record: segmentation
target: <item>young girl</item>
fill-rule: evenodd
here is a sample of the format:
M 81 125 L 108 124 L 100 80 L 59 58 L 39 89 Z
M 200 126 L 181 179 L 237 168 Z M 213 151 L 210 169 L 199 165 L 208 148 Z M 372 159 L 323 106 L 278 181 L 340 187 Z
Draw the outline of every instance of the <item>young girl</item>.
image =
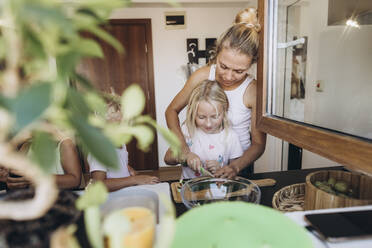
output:
M 256 128 L 256 81 L 248 73 L 251 66 L 257 59 L 260 27 L 257 18 L 256 10 L 252 8 L 248 8 L 238 13 L 234 25 L 229 28 L 219 39 L 216 46 L 216 57 L 212 60 L 212 64 L 203 67 L 192 74 L 181 91 L 175 97 L 166 110 L 166 118 L 169 129 L 171 130 L 178 136 L 182 143 L 182 147 L 183 159 L 189 164 L 196 163 L 199 167 L 202 162 L 199 156 L 190 150 L 184 137 L 179 122 L 178 113 L 185 107 L 191 95 L 191 92 L 203 81 L 207 79 L 215 81 L 222 87 L 228 98 L 230 106 L 228 116 L 244 150 L 244 154 L 238 159 L 232 161 L 228 166 L 224 166 L 215 173 L 216 177 L 230 178 L 234 177 L 243 169 L 248 166 L 261 156 L 265 149 L 266 139 L 266 134 Z
M 99 180 L 103 182 L 106 186 L 110 192 L 118 190 L 125 187 L 143 184 L 154 184 L 160 182 L 159 178 L 154 176 L 142 175 L 137 175 L 137 173 L 128 163 L 128 153 L 125 145 L 121 145 L 123 146 L 116 148 L 116 151 L 119 163 L 119 169 L 115 170 L 108 168 L 95 159 L 91 154 L 88 155 L 87 160 L 90 168 L 91 178 L 94 180 Z M 108 105 L 108 109 L 106 118 L 108 121 L 115 122 L 120 121 L 122 117 L 119 105 L 115 103 L 111 103 Z
M 199 157 L 201 161 L 201 165 L 193 161 L 187 163 L 188 167 L 183 165 L 183 178 L 193 178 L 203 174 L 203 169 L 207 170 L 213 174 L 220 168 L 228 164 L 230 160 L 236 159 L 242 155 L 243 151 L 237 135 L 229 126 L 227 115 L 229 105 L 227 97 L 222 88 L 214 81 L 205 80 L 192 91 L 188 105 L 187 114 L 185 123 L 182 127 L 182 131 L 189 149 Z M 181 162 L 178 158 L 174 158 L 170 150 L 168 150 L 164 159 L 167 164 L 177 164 Z

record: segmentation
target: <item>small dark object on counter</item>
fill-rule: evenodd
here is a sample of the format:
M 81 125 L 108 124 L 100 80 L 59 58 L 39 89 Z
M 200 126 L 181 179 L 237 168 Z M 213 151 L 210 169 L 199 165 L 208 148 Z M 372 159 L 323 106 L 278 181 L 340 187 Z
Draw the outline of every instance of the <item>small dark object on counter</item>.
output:
M 53 232 L 62 226 L 66 226 L 73 223 L 76 223 L 82 215 L 80 211 L 75 208 L 75 202 L 78 197 L 76 194 L 70 191 L 60 191 L 57 201 L 47 213 L 42 217 L 38 219 L 26 221 L 0 220 L 0 247 L 5 248 L 40 248 L 49 247 L 50 238 Z M 31 189 L 25 189 L 14 191 L 5 196 L 3 200 L 23 200 L 32 198 L 34 195 L 34 190 L 30 188 Z

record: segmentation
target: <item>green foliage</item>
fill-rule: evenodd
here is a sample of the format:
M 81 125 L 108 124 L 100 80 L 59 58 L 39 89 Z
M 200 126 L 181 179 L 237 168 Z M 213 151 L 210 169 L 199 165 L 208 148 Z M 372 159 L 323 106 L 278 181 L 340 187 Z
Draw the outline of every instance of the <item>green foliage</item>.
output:
M 43 132 L 35 132 L 31 146 L 32 156 L 33 160 L 35 160 L 46 173 L 50 173 L 51 165 L 53 165 L 60 162 L 55 159 L 60 157 L 56 155 L 57 149 L 56 151 L 57 145 L 57 144 L 52 138 L 50 134 Z
M 36 84 L 20 92 L 17 97 L 8 99 L 7 104 L 10 112 L 12 112 L 15 118 L 16 122 L 14 128 L 16 132 L 20 130 L 40 117 L 43 112 L 47 109 L 50 104 L 50 99 L 51 87 L 49 83 L 43 83 L 41 84 Z
M 94 206 L 98 206 L 105 202 L 107 200 L 108 194 L 107 188 L 105 186 L 102 182 L 96 182 L 94 183 L 89 185 L 82 196 L 76 201 L 76 205 L 77 209 L 82 210 Z
M 34 122 L 48 122 L 60 129 L 71 130 L 75 132 L 83 145 L 101 162 L 109 167 L 117 167 L 115 147 L 128 142 L 135 136 L 139 148 L 146 151 L 154 139 L 153 128 L 160 132 L 176 151 L 179 147 L 179 143 L 170 131 L 160 127 L 150 118 L 140 120 L 145 104 L 145 96 L 138 84 L 130 86 L 119 100 L 122 107 L 123 119 L 121 123 L 107 125 L 103 115 L 106 109 L 102 94 L 96 94 L 87 79 L 75 72 L 75 69 L 83 57 L 102 57 L 102 50 L 95 40 L 86 38 L 85 33 L 90 33 L 110 44 L 119 51 L 123 51 L 122 45 L 100 26 L 105 23 L 113 9 L 123 6 L 124 1 L 118 0 L 83 0 L 66 2 L 54 0 L 9 0 L 3 2 L 3 16 L 7 24 L 17 28 L 2 27 L 2 34 L 0 38 L 1 48 L 0 59 L 4 60 L 6 65 L 13 65 L 19 69 L 5 68 L 5 72 L 0 72 L 0 76 L 4 77 L 7 71 L 13 74 L 15 81 L 1 80 L 6 89 L 21 88 L 19 92 L 5 91 L 0 93 L 0 106 L 8 110 L 15 122 L 11 137 L 15 136 L 26 128 L 33 129 L 29 125 Z M 71 79 L 77 82 L 85 88 L 85 92 L 81 92 L 69 87 L 67 83 Z M 51 98 L 57 99 L 51 103 Z M 109 141 L 103 134 L 108 135 Z
M 139 85 L 135 84 L 134 84 L 130 86 L 129 86 L 123 94 L 121 101 L 123 118 L 126 120 L 129 120 L 141 114 L 144 109 L 145 105 L 145 97 Z
M 123 248 L 122 244 L 123 242 L 123 238 L 126 234 L 130 232 L 131 228 L 131 224 L 129 220 L 126 216 L 122 214 L 122 210 L 120 209 L 109 213 L 107 217 L 105 217 L 103 224 L 103 233 L 109 238 L 110 242 L 110 248 Z
M 84 119 L 77 115 L 73 115 L 70 119 L 71 123 L 76 129 L 81 139 L 82 143 L 87 149 L 97 160 L 101 162 L 108 167 L 113 168 L 118 168 L 118 161 L 116 153 L 115 148 L 111 142 L 100 132 L 100 130 L 94 127 L 87 123 Z
M 80 210 L 84 210 L 84 219 L 86 230 L 88 237 L 89 241 L 93 248 L 103 248 L 103 244 L 101 223 L 101 219 L 100 210 L 99 206 L 107 200 L 108 194 L 107 190 L 105 186 L 102 182 L 98 182 L 89 185 L 86 190 L 84 194 L 77 199 L 76 203 L 76 207 Z

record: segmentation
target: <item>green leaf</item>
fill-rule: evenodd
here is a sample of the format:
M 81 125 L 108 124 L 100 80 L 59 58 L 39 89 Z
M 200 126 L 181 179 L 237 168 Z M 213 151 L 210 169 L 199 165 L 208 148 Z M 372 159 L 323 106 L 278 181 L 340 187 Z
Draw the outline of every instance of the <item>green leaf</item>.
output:
M 131 127 L 123 124 L 110 123 L 110 124 L 105 126 L 104 128 L 104 132 L 107 137 L 109 137 L 112 142 L 117 146 L 119 146 L 123 144 L 127 144 L 131 141 L 132 137 L 132 135 L 130 131 Z
M 98 27 L 89 25 L 85 25 L 80 27 L 80 28 L 82 31 L 84 30 L 89 32 L 95 35 L 105 41 L 116 49 L 120 53 L 124 51 L 122 44 L 110 34 L 104 30 Z
M 144 109 L 145 105 L 145 96 L 140 86 L 136 84 L 132 84 L 125 90 L 121 98 L 121 102 L 123 118 L 124 120 L 128 120 L 141 114 Z
M 20 130 L 41 116 L 42 113 L 47 109 L 50 104 L 51 86 L 49 83 L 40 83 L 42 84 L 37 84 L 23 91 L 15 98 L 10 100 L 10 108 L 15 116 L 16 122 L 16 126 L 14 127 L 16 131 Z
M 94 157 L 100 162 L 109 168 L 114 168 L 114 169 L 118 168 L 118 160 L 115 148 L 108 138 L 102 134 L 100 130 L 88 124 L 84 119 L 77 115 L 71 115 L 70 120 L 71 124 L 76 128 L 83 144 Z
M 130 131 L 136 138 L 138 142 L 137 143 L 138 148 L 144 151 L 146 151 L 152 143 L 154 139 L 154 135 L 153 130 L 149 127 L 145 125 L 136 125 L 138 126 L 131 127 Z
M 32 3 L 32 1 L 25 1 L 25 2 L 20 14 L 22 15 L 22 17 L 26 24 L 33 22 L 35 22 L 39 25 L 45 26 L 48 25 L 54 25 L 56 29 L 58 26 L 64 33 L 70 34 L 74 32 L 73 26 L 71 22 L 67 18 L 62 11 L 62 9 L 57 7 L 49 6 L 46 4 L 40 5 L 42 4 Z
M 70 110 L 74 115 L 77 115 L 82 117 L 85 119 L 87 118 L 89 113 L 90 113 L 90 110 L 87 104 L 84 99 L 79 92 L 72 88 L 69 88 L 67 92 L 67 96 L 66 100 L 67 100 L 66 108 Z
M 155 128 L 164 138 L 170 146 L 170 147 L 172 151 L 175 156 L 179 156 L 181 151 L 181 144 L 177 136 L 170 130 L 159 125 L 149 116 L 138 116 L 140 117 L 136 118 L 136 123 L 145 123 L 149 124 Z
M 110 248 L 122 248 L 123 237 L 125 237 L 125 235 L 131 231 L 131 223 L 129 219 L 124 215 L 122 214 L 122 210 L 120 209 L 112 212 L 106 217 L 104 218 L 103 225 L 103 232 L 109 239 Z
M 86 189 L 83 195 L 82 195 L 77 199 L 76 204 L 76 208 L 80 210 L 84 210 L 90 207 L 98 206 L 102 204 L 106 201 L 108 196 L 108 192 L 106 186 L 100 181 L 98 181 L 94 183 L 89 185 Z
M 79 62 L 80 56 L 77 52 L 72 51 L 64 54 L 62 54 L 56 57 L 57 68 L 58 74 L 62 77 L 60 78 L 65 78 L 72 74 L 75 70 L 78 60 Z
M 98 206 L 95 206 L 85 209 L 84 214 L 84 220 L 86 231 L 90 245 L 94 248 L 104 248 L 103 237 L 102 238 L 101 225 L 101 221 L 100 210 Z
M 93 89 L 93 87 L 90 81 L 84 76 L 76 72 L 73 72 L 71 76 L 72 79 L 76 79 L 77 82 L 85 88 L 91 90 Z
M 32 159 L 39 164 L 41 169 L 46 173 L 50 173 L 53 167 L 57 162 L 59 163 L 60 161 L 56 161 L 59 157 L 56 153 L 60 151 L 56 149 L 57 147 L 57 143 L 52 139 L 50 134 L 43 132 L 36 132 L 33 136 L 31 147 L 32 155 Z
M 25 52 L 31 57 L 47 58 L 47 56 L 43 47 L 42 43 L 36 33 L 29 29 L 24 28 L 25 45 Z
M 8 110 L 12 109 L 11 108 L 12 99 L 9 98 L 0 94 L 0 106 Z
M 85 191 L 84 194 L 79 197 L 76 202 L 76 208 L 80 210 L 84 210 L 84 219 L 87 235 L 91 245 L 95 248 L 103 248 L 103 242 L 101 228 L 101 219 L 100 210 L 99 206 L 107 200 L 108 194 L 107 188 L 105 186 L 101 181 L 98 181 L 93 184 L 89 185 Z
M 105 102 L 97 93 L 93 92 L 87 92 L 84 96 L 84 98 L 86 102 L 90 109 L 94 110 L 95 114 L 105 114 L 107 110 L 107 105 Z
M 88 56 L 103 58 L 103 53 L 101 48 L 99 44 L 93 40 L 91 39 L 80 39 L 75 45 L 78 52 L 83 55 Z

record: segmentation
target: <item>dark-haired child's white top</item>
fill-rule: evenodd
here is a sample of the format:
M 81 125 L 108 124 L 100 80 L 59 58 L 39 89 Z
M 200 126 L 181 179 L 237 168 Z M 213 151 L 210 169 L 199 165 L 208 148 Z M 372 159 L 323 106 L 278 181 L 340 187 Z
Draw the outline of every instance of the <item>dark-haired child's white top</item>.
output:
M 220 163 L 221 167 L 229 164 L 229 160 L 238 158 L 243 154 L 243 150 L 239 140 L 239 137 L 233 129 L 222 130 L 221 132 L 214 134 L 208 134 L 204 132 L 199 129 L 196 129 L 195 134 L 191 138 L 186 125 L 182 125 L 182 131 L 190 151 L 198 155 L 204 165 L 207 160 L 215 160 Z M 200 173 L 193 171 L 190 167 L 182 166 L 183 173 L 182 171 L 183 178 L 192 178 L 200 176 Z
M 90 154 L 88 154 L 87 160 L 89 164 L 91 174 L 94 171 L 101 171 L 106 172 L 106 178 L 118 178 L 129 177 L 130 175 L 128 168 L 128 152 L 125 145 L 124 145 L 120 148 L 116 148 L 116 152 L 119 163 L 119 169 L 115 170 L 111 168 L 106 168 L 106 166 L 101 163 Z

